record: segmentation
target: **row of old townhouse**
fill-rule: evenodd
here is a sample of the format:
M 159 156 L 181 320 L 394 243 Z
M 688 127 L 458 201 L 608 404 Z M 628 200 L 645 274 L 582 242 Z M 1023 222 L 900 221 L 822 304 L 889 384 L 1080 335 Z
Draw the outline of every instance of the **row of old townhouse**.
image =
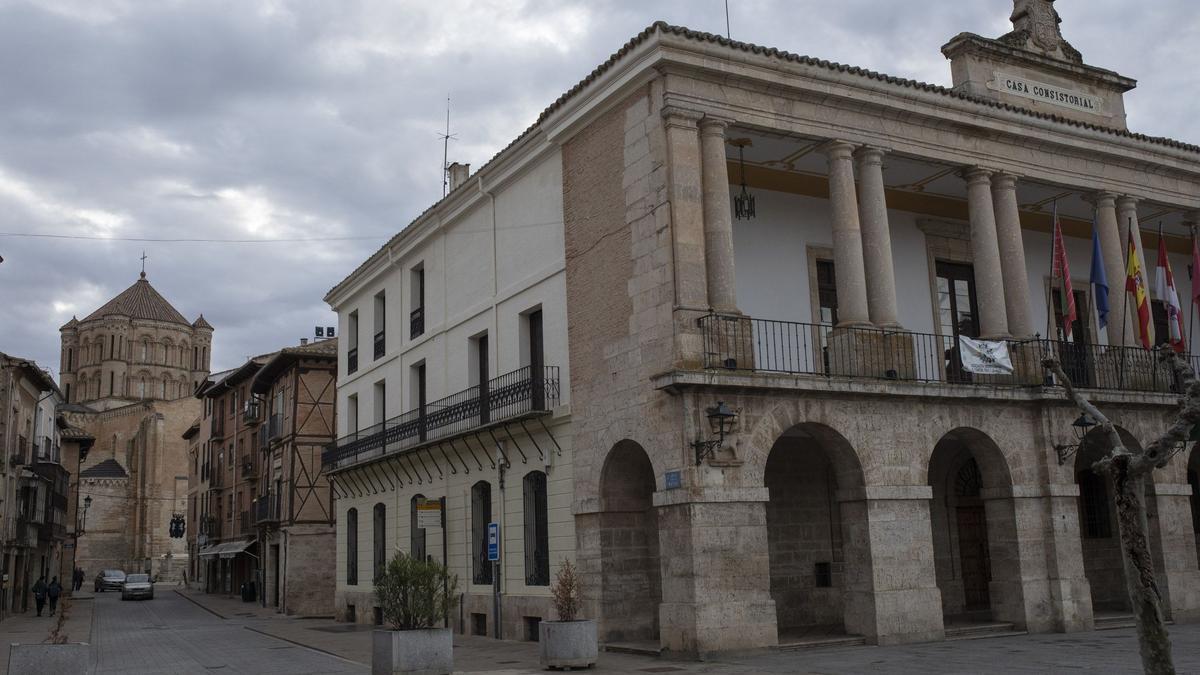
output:
M 1129 240 L 1148 276 L 1161 238 L 1183 298 L 1190 298 L 1190 233 L 1200 221 L 1200 146 L 1129 132 L 1124 99 L 1136 81 L 1088 64 L 1064 38 L 1050 3 L 1016 2 L 1011 32 L 995 39 L 963 32 L 944 46 L 954 86 L 929 85 L 659 23 L 641 32 L 544 111 L 535 123 L 476 172 L 451 164 L 450 191 L 331 289 L 324 299 L 339 314 L 336 437 L 319 461 L 331 485 L 336 535 L 334 606 L 343 621 L 380 622 L 373 581 L 395 551 L 445 562 L 460 581 L 451 625 L 461 633 L 536 640 L 538 622 L 554 618 L 549 585 L 561 560 L 574 560 L 584 577 L 585 614 L 598 620 L 601 641 L 688 655 L 800 642 L 815 636 L 882 644 L 938 639 L 973 629 L 1079 632 L 1129 615 L 1109 484 L 1090 467 L 1108 448 L 1093 432 L 1072 444 L 1076 413 L 1040 359 L 1057 353 L 1074 382 L 1114 419 L 1131 447 L 1153 437 L 1176 410 L 1178 384 L 1135 339 L 1135 313 L 1123 294 Z M 1167 612 L 1177 622 L 1200 618 L 1198 452 L 1190 449 L 1156 474 L 1148 488 L 1151 538 Z M 1051 269 L 1051 231 L 1062 226 L 1079 315 L 1067 331 Z M 223 485 L 207 513 L 234 527 L 236 445 L 224 431 Z M 1011 369 L 984 374 L 963 355 L 961 338 L 981 339 L 1010 356 Z M 1110 290 L 1104 327 L 1089 278 L 1095 232 Z M 213 399 L 239 401 L 238 370 L 211 381 Z M 1153 297 L 1157 334 L 1166 338 L 1166 297 Z
M 0 353 L 0 621 L 10 615 L 28 611 L 31 605 L 30 589 L 41 576 L 48 582 L 56 577 L 67 587 L 77 563 L 76 550 L 86 522 L 78 511 L 79 468 L 95 440 L 90 434 L 69 424 L 59 412 L 65 398 L 52 376 L 33 361 Z
M 235 369 L 209 375 L 195 390 L 194 396 L 202 401 L 202 412 L 183 435 L 188 445 L 187 535 L 190 567 L 189 584 L 208 593 L 236 594 L 287 614 L 312 616 L 332 613 L 333 579 L 328 564 L 333 552 L 332 497 L 320 460 L 321 452 L 332 441 L 335 427 L 334 406 L 337 340 L 327 339 L 292 347 L 250 359 Z

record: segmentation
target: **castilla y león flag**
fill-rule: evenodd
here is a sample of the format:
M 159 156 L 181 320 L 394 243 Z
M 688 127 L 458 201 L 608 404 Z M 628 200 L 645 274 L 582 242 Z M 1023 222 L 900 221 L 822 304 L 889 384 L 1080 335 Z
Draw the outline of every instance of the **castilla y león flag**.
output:
M 1167 313 L 1169 337 L 1169 343 L 1175 351 L 1182 353 L 1185 349 L 1184 333 L 1182 319 L 1182 310 L 1169 261 L 1165 242 L 1160 229 L 1158 245 L 1158 257 L 1156 266 L 1155 293 L 1159 300 L 1163 302 Z
M 1143 348 L 1150 349 L 1153 342 L 1153 328 L 1151 319 L 1149 299 L 1147 295 L 1145 282 L 1139 261 L 1131 228 L 1128 237 L 1128 253 L 1126 287 L 1127 292 L 1133 295 L 1136 304 L 1138 336 Z

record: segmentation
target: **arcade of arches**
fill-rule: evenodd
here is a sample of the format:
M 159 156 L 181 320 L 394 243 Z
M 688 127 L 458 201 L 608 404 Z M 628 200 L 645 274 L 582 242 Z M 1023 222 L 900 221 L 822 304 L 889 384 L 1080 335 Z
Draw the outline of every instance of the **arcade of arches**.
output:
M 1038 486 L 1014 484 L 1013 456 L 985 432 L 964 426 L 947 431 L 926 451 L 925 486 L 871 486 L 856 447 L 834 428 L 812 422 L 795 424 L 778 434 L 761 459 L 761 522 L 746 524 L 741 550 L 748 587 L 769 591 L 779 645 L 829 635 L 860 635 L 877 644 L 939 639 L 949 627 L 976 622 L 995 622 L 1034 632 L 1088 630 L 1096 617 L 1128 612 L 1110 485 L 1087 468 L 1108 449 L 1100 437 L 1088 436 L 1072 465 L 1061 467 L 1062 485 Z M 676 545 L 664 522 L 665 489 L 644 446 L 623 439 L 608 450 L 600 476 L 598 512 L 577 516 L 581 556 L 602 641 L 670 644 L 671 589 L 697 574 L 693 566 L 725 567 L 726 560 L 696 561 Z M 1176 620 L 1194 618 L 1200 608 L 1196 590 L 1180 591 L 1200 579 L 1196 556 L 1180 563 L 1155 515 L 1177 503 L 1190 510 L 1186 535 L 1200 530 L 1200 496 L 1165 485 L 1147 491 L 1152 517 L 1152 545 L 1161 566 L 1162 584 Z M 1199 450 L 1189 458 L 1187 482 L 1195 488 L 1200 472 Z M 1187 548 L 1200 550 L 1195 537 L 1188 536 Z M 1127 445 L 1136 440 L 1122 429 Z

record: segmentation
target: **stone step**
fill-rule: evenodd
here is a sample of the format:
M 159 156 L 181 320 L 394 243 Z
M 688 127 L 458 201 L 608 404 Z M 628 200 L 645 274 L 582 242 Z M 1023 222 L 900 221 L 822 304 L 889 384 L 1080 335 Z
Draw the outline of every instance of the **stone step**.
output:
M 827 636 L 803 640 L 781 643 L 776 648 L 781 651 L 797 651 L 811 649 L 831 647 L 841 647 L 862 646 L 866 644 L 865 636 Z
M 660 656 L 661 650 L 660 643 L 647 641 L 645 642 L 620 642 L 604 643 L 601 647 L 603 651 L 636 655 L 656 657 Z
M 1108 615 L 1094 618 L 1094 630 L 1106 630 L 1135 627 L 1136 623 L 1132 614 L 1124 614 L 1120 615 Z
M 1013 623 L 997 622 L 987 622 L 950 626 L 945 629 L 946 640 L 963 640 L 1026 635 L 1026 631 L 1015 629 Z

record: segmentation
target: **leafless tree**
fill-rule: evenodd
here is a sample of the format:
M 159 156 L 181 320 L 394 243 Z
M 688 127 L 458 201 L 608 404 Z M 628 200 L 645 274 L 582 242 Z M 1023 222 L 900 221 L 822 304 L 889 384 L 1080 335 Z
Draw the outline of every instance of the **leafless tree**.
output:
M 1145 482 L 1153 470 L 1165 467 L 1173 457 L 1183 451 L 1194 425 L 1200 423 L 1200 382 L 1186 360 L 1167 347 L 1159 350 L 1159 360 L 1170 368 L 1183 393 L 1175 420 L 1164 433 L 1138 452 L 1126 448 L 1115 426 L 1090 400 L 1076 389 L 1057 358 L 1047 358 L 1042 363 L 1065 388 L 1067 398 L 1098 423 L 1098 430 L 1111 442 L 1111 452 L 1092 466 L 1098 473 L 1110 476 L 1114 487 L 1119 533 L 1129 596 L 1133 610 L 1143 668 L 1148 675 L 1175 675 L 1170 643 L 1150 549 L 1145 498 Z

